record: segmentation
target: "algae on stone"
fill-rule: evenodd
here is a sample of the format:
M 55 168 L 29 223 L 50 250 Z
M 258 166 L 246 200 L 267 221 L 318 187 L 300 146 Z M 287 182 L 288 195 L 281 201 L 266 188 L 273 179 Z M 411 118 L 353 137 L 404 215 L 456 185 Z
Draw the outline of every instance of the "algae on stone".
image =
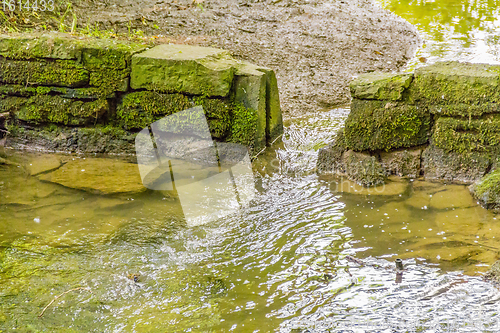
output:
M 350 149 L 357 151 L 365 151 L 388 150 L 396 148 L 409 147 L 425 144 L 428 140 L 430 129 L 430 115 L 427 109 L 418 106 L 394 103 L 383 101 L 353 99 L 351 106 L 351 111 L 345 123 L 344 133 L 346 146 Z
M 345 173 L 345 166 L 342 160 L 342 155 L 347 149 L 345 145 L 343 129 L 341 129 L 336 133 L 334 142 L 323 148 L 318 151 L 317 170 L 318 174 L 332 173 L 336 173 L 341 174 Z
M 36 85 L 58 86 L 71 87 L 83 87 L 89 83 L 89 72 L 75 62 L 65 60 L 49 61 L 26 61 L 8 60 L 0 58 L 0 81 L 9 84 Z
M 145 89 L 158 91 L 166 93 L 182 93 L 194 95 L 218 96 L 223 97 L 228 95 L 231 88 L 234 74 L 234 61 L 227 51 L 212 48 L 184 45 L 168 45 L 164 44 L 155 47 L 132 57 L 131 88 L 136 89 Z
M 351 96 L 354 98 L 363 99 L 385 100 L 394 101 L 401 100 L 405 89 L 409 87 L 413 78 L 413 74 L 395 74 L 378 72 L 374 72 L 361 75 L 350 83 Z
M 345 168 L 345 173 L 349 179 L 354 181 L 359 184 L 367 187 L 381 185 L 385 183 L 386 173 L 384 169 L 378 161 L 377 158 L 366 153 L 356 152 L 351 150 L 344 153 L 342 157 Z
M 453 104 L 467 104 L 474 105 L 489 102 L 497 103 L 500 102 L 500 91 L 499 87 L 500 67 L 495 65 L 463 63 L 462 62 L 441 62 L 428 66 L 416 69 L 414 75 L 414 79 L 409 89 L 409 96 L 410 102 L 417 102 L 426 105 Z
M 479 201 L 483 207 L 500 211 L 500 170 L 495 170 L 482 178 L 475 183 L 470 187 L 470 190 L 475 199 Z

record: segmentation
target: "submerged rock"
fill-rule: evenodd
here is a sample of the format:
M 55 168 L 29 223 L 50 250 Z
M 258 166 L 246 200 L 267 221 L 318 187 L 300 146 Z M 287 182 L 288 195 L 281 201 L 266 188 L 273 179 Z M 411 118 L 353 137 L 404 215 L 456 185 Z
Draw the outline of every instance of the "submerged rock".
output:
M 421 156 L 424 149 L 423 147 L 419 147 L 415 148 L 407 149 L 402 149 L 394 151 L 386 152 L 381 152 L 380 154 L 382 166 L 385 168 L 388 174 L 395 175 L 401 177 L 416 178 L 420 176 L 421 168 Z
M 470 190 L 475 199 L 477 199 L 483 207 L 500 211 L 500 170 L 495 170 L 484 177 L 475 183 L 470 187 Z
M 55 171 L 45 174 L 39 176 L 39 179 L 62 185 L 69 188 L 77 189 L 102 194 L 127 193 L 135 193 L 147 190 L 143 185 L 140 177 L 138 165 L 119 160 L 99 158 L 91 158 L 89 159 L 74 159 Z

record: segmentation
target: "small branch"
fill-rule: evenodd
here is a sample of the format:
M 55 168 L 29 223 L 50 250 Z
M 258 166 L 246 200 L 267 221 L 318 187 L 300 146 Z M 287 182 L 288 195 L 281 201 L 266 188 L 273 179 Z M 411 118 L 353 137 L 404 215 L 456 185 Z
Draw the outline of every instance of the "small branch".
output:
M 7 113 L 0 113 L 0 119 L 3 119 L 9 116 L 9 115 L 8 111 Z
M 43 316 L 45 311 L 58 299 L 68 293 L 73 291 L 84 290 L 88 291 L 89 292 L 93 295 L 95 296 L 91 290 L 90 288 L 80 287 L 78 288 L 77 288 L 66 291 L 59 295 L 54 298 L 51 302 L 47 304 L 40 314 L 39 313 L 38 317 L 42 317 Z
M 10 134 L 10 132 L 4 129 L 0 128 L 0 132 L 4 132 L 5 133 Z

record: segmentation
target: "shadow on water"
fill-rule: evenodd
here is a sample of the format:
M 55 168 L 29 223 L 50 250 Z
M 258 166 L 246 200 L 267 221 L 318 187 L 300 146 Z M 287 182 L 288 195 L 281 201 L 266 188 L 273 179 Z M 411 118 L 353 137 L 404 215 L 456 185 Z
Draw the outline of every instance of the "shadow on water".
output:
M 429 63 L 441 60 L 457 60 L 481 63 L 499 63 L 500 59 L 499 37 L 500 33 L 500 1 L 496 0 L 437 0 L 433 1 L 417 0 L 376 0 L 380 5 L 405 19 L 417 28 L 423 40 L 424 44 L 417 53 L 417 58 L 409 64 L 409 69 L 426 64 L 417 59 L 423 57 Z

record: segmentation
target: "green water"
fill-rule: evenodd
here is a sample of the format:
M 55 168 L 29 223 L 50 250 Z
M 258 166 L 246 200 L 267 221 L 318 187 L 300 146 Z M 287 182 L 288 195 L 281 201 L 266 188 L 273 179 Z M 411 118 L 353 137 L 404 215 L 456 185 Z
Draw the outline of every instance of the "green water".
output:
M 7 151 L 20 166 L 0 166 L 0 330 L 4 332 L 294 332 L 324 332 L 326 328 L 333 332 L 432 332 L 496 332 L 498 318 L 497 289 L 482 280 L 480 276 L 499 254 L 496 239 L 500 237 L 496 216 L 474 203 L 465 186 L 426 183 L 420 180 L 393 180 L 384 187 L 367 190 L 345 180 L 314 174 L 317 149 L 331 140 L 331 128 L 339 128 L 349 110 L 339 109 L 288 121 L 284 141 L 253 163 L 257 195 L 250 205 L 238 213 L 201 227 L 187 228 L 178 199 L 164 192 L 148 191 L 104 195 L 54 184 L 29 175 L 52 167 L 50 156 Z M 88 172 L 93 162 L 104 165 L 101 159 L 57 155 L 60 160 L 83 162 Z M 396 283 L 393 260 L 402 257 L 406 266 L 401 283 Z M 37 317 L 55 296 L 79 287 L 89 288 L 66 293 L 48 307 L 42 317 Z M 369 265 L 361 266 L 345 259 L 347 255 L 364 259 Z M 129 278 L 132 273 L 140 275 L 137 282 Z M 120 181 L 109 176 L 109 185 Z
M 423 41 L 422 47 L 418 50 L 416 59 L 409 64 L 409 69 L 442 60 L 456 60 L 480 63 L 493 63 L 498 64 L 500 60 L 500 1 L 492 0 L 377 0 L 382 6 L 400 16 L 416 26 Z M 426 63 L 419 61 L 420 56 L 427 59 Z

